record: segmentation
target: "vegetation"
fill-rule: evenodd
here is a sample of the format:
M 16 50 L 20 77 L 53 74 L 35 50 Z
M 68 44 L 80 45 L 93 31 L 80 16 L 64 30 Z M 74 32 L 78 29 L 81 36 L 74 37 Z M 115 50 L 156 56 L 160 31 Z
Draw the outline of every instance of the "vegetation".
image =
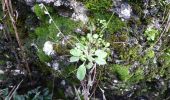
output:
M 170 5 L 169 1 L 163 0 L 159 1 L 153 0 L 147 2 L 139 0 L 116 1 L 108 0 L 80 0 L 72 2 L 67 1 L 46 3 L 33 3 L 29 6 L 28 2 L 18 0 L 14 1 L 10 0 L 6 2 L 2 0 L 0 7 L 6 7 L 0 11 L 0 59 L 0 84 L 1 82 L 0 98 L 7 100 L 44 100 L 67 99 L 73 99 L 84 100 L 97 99 L 110 100 L 114 99 L 119 100 L 130 99 L 169 100 L 170 90 L 169 86 L 170 82 L 170 47 L 169 43 L 170 21 Z M 85 8 L 85 13 L 88 17 L 88 22 L 81 22 L 81 15 Z M 130 12 L 130 18 L 121 17 L 120 14 L 126 14 Z M 25 5 L 27 9 L 22 9 L 21 3 Z M 77 4 L 79 8 L 78 11 L 73 7 Z M 73 15 L 80 19 L 76 22 Z M 26 15 L 22 15 L 22 11 L 26 13 Z M 128 10 L 129 5 L 131 8 L 129 12 Z

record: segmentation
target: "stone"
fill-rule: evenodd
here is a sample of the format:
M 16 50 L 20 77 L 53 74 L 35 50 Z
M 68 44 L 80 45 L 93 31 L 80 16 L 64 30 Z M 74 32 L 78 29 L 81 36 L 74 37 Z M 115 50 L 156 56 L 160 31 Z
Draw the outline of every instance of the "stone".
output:
M 119 5 L 118 5 L 114 8 L 114 12 L 118 14 L 118 16 L 124 20 L 125 19 L 130 19 L 132 10 L 131 6 L 127 3 L 123 3 Z
M 50 41 L 46 41 L 44 44 L 43 50 L 45 53 L 45 54 L 49 56 L 54 54 L 55 51 L 53 49 L 53 45 L 54 43 Z

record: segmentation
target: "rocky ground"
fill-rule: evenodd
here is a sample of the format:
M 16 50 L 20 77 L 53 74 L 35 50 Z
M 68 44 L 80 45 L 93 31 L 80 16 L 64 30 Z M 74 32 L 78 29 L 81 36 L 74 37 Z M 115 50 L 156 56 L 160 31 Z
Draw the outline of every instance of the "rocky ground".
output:
M 77 100 L 85 99 L 104 100 L 170 100 L 170 47 L 169 43 L 170 37 L 170 0 L 78 0 L 2 0 L 0 14 L 0 65 L 0 95 L 1 99 L 28 100 L 52 100 L 64 99 L 68 100 L 72 99 Z M 84 58 L 77 58 L 79 51 L 73 52 L 79 43 L 85 45 L 84 49 L 89 53 L 90 57 L 84 54 L 86 60 L 81 60 Z M 88 61 L 93 63 L 91 67 L 86 66 L 86 72 L 82 71 L 78 74 L 81 65 L 86 65 Z M 9 6 L 11 2 L 12 11 L 8 9 L 8 4 Z M 101 50 L 98 55 L 95 51 Z M 102 59 L 96 60 L 97 56 Z M 71 56 L 77 59 L 70 59 Z M 19 41 L 16 35 L 17 32 L 19 39 Z M 12 15 L 10 18 L 10 12 Z

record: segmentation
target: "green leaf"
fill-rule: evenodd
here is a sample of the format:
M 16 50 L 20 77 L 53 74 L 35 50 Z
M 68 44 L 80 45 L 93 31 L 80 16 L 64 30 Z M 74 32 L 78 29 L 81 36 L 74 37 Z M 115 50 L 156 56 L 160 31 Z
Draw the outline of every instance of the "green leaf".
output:
M 87 59 L 91 62 L 95 59 L 91 56 L 93 55 L 87 55 Z
M 109 47 L 110 45 L 110 43 L 106 43 L 105 47 Z
M 93 67 L 93 63 L 91 62 L 89 62 L 86 66 L 87 69 L 91 69 Z
M 86 68 L 83 63 L 82 65 L 80 65 L 77 71 L 77 78 L 81 81 L 85 78 L 86 72 Z
M 87 34 L 87 38 L 90 42 L 93 41 L 92 34 L 88 33 L 90 34 Z
M 86 56 L 85 55 L 81 55 L 80 58 L 81 61 L 85 61 L 86 60 Z
M 79 57 L 73 56 L 71 57 L 70 58 L 70 62 L 75 62 L 79 61 Z
M 80 43 L 76 43 L 76 47 L 80 49 L 80 50 L 84 50 L 85 46 L 84 45 Z
M 100 58 L 106 58 L 107 57 L 107 53 L 102 50 L 96 50 L 95 53 L 95 55 L 99 57 Z
M 70 50 L 70 54 L 72 54 L 74 56 L 81 56 L 83 52 L 79 49 L 75 48 Z
M 96 58 L 95 61 L 98 65 L 105 65 L 106 64 L 106 60 L 102 58 Z

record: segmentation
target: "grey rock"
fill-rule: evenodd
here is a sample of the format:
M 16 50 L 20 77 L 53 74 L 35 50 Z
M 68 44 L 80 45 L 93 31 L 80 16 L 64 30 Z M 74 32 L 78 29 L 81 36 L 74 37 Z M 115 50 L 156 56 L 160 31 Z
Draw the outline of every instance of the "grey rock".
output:
M 4 28 L 2 24 L 0 24 L 0 30 L 4 30 L 2 29 Z
M 154 7 L 149 11 L 152 16 L 156 15 L 158 12 L 158 8 L 156 7 Z
M 55 70 L 59 70 L 59 63 L 56 61 L 55 60 L 52 64 L 52 68 Z
M 119 4 L 114 8 L 114 12 L 118 14 L 120 18 L 126 19 L 130 19 L 132 10 L 131 6 L 127 3 L 121 3 L 123 4 Z
M 75 33 L 83 35 L 85 34 L 82 29 L 78 28 L 76 30 L 75 28 Z
M 64 17 L 71 17 L 71 19 L 73 19 L 75 21 L 82 21 L 84 24 L 87 23 L 88 19 L 87 14 L 86 16 L 87 10 L 81 2 L 78 2 L 74 0 L 25 0 L 26 4 L 30 6 L 33 6 L 35 2 L 36 3 L 42 3 L 49 4 L 49 3 L 54 5 L 54 7 L 58 7 L 58 11 L 59 15 L 63 16 Z M 63 9 L 59 7 L 62 6 L 66 8 L 69 8 L 67 9 Z M 73 12 L 69 11 L 72 10 L 73 10 Z

